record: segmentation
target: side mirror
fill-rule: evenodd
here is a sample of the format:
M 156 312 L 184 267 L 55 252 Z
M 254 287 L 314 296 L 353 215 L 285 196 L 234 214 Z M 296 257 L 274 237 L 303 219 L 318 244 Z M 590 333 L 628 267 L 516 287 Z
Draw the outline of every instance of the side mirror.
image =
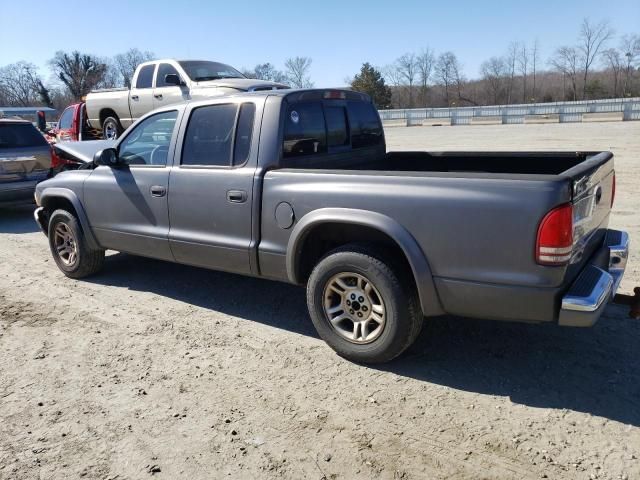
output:
M 184 82 L 182 82 L 179 75 L 177 74 L 166 74 L 164 80 L 165 80 L 165 84 L 179 86 L 184 85 Z
M 94 164 L 107 166 L 112 168 L 117 167 L 120 163 L 117 152 L 116 148 L 106 148 L 95 153 L 93 160 Z

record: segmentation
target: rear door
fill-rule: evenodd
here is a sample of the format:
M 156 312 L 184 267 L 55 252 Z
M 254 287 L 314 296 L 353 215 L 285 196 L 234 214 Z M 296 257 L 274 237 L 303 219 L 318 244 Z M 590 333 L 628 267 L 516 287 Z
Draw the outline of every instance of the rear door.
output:
M 149 64 L 140 68 L 136 80 L 129 93 L 129 106 L 132 117 L 134 121 L 150 111 L 154 109 L 153 100 L 153 83 L 156 64 Z
M 146 118 L 125 134 L 117 146 L 119 157 L 125 163 L 119 167 L 97 166 L 84 183 L 84 204 L 98 242 L 106 248 L 152 257 L 169 260 L 173 259 L 168 242 L 169 223 L 167 203 L 167 194 L 170 166 L 173 150 L 178 111 L 174 110 L 155 114 Z
M 254 103 L 230 103 L 188 107 L 185 117 L 189 121 L 180 136 L 182 149 L 176 157 L 176 164 L 171 173 L 169 197 L 169 212 L 171 227 L 169 235 L 171 249 L 176 260 L 183 263 L 240 273 L 251 273 L 249 252 L 252 230 L 252 191 L 259 137 L 255 130 L 260 116 Z
M 169 63 L 160 63 L 157 69 L 154 92 L 153 93 L 153 101 L 154 109 L 159 108 L 163 106 L 181 102 L 189 99 L 189 89 L 185 86 L 179 86 L 167 84 L 165 80 L 166 75 L 173 74 L 180 76 L 179 72 Z

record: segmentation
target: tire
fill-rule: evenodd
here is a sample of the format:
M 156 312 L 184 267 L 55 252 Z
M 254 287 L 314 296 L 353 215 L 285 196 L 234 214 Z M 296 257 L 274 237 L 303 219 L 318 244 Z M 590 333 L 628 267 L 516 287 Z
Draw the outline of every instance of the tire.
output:
M 110 139 L 114 140 L 120 137 L 123 131 L 122 127 L 117 117 L 109 116 L 103 121 L 102 126 L 102 139 Z
M 77 279 L 86 277 L 100 271 L 104 263 L 105 251 L 101 249 L 90 249 L 83 232 L 75 216 L 66 210 L 59 209 L 54 211 L 50 217 L 48 228 L 48 236 L 51 253 L 59 269 L 68 277 Z
M 382 363 L 390 361 L 402 353 L 414 342 L 422 327 L 423 317 L 415 287 L 409 277 L 373 249 L 357 245 L 348 245 L 328 253 L 314 268 L 307 283 L 307 304 L 312 321 L 320 337 L 343 358 L 360 363 Z

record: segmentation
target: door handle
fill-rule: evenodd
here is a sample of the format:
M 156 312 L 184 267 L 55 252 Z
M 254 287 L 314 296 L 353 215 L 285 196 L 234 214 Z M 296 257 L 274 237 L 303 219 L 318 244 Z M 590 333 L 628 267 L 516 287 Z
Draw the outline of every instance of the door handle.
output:
M 139 96 L 137 95 L 133 95 L 132 94 L 131 99 L 135 101 L 139 100 Z
M 238 190 L 231 190 L 227 191 L 227 198 L 229 202 L 234 203 L 244 203 L 247 199 L 247 193 L 246 191 Z
M 155 197 L 163 197 L 166 193 L 166 189 L 164 186 L 154 185 L 155 186 L 151 186 L 150 191 L 151 195 Z
M 153 96 L 157 99 L 161 100 L 163 97 L 163 95 L 161 94 L 156 94 Z

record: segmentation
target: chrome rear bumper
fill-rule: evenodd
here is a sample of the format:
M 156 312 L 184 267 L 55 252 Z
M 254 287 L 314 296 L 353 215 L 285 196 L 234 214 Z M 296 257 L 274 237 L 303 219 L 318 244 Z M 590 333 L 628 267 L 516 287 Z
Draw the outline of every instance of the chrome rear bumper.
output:
M 589 327 L 593 325 L 602 314 L 607 304 L 615 295 L 625 270 L 628 257 L 629 245 L 629 236 L 625 231 L 608 230 L 605 239 L 604 247 L 609 249 L 609 258 L 607 271 L 595 265 L 587 265 L 577 278 L 562 300 L 558 324 L 565 326 Z

